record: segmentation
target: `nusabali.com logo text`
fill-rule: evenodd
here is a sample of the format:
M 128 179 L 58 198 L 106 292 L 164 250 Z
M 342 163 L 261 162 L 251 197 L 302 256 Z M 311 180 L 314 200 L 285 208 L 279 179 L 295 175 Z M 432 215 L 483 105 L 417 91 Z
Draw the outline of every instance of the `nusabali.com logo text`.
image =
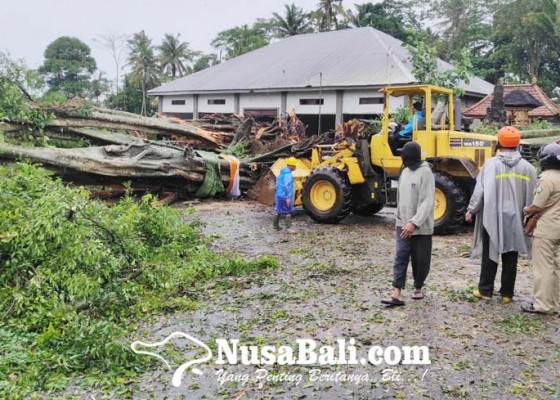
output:
M 151 343 L 136 341 L 131 344 L 132 350 L 136 353 L 155 357 L 159 359 L 172 371 L 171 365 L 160 355 L 143 349 L 163 347 L 173 339 L 178 338 L 186 339 L 199 348 L 197 356 L 180 365 L 173 374 L 172 385 L 178 388 L 181 384 L 183 375 L 187 370 L 197 375 L 202 375 L 201 364 L 209 363 L 214 359 L 214 365 L 241 365 L 252 366 L 295 365 L 303 366 L 370 365 L 378 366 L 383 365 L 391 366 L 400 365 L 427 365 L 431 364 L 428 346 L 390 346 L 386 347 L 378 346 L 370 346 L 362 352 L 358 351 L 355 339 L 337 339 L 334 345 L 319 345 L 315 339 L 296 339 L 294 345 L 241 345 L 238 339 L 214 339 L 215 355 L 207 344 L 186 333 L 180 332 L 174 332 L 162 341 Z

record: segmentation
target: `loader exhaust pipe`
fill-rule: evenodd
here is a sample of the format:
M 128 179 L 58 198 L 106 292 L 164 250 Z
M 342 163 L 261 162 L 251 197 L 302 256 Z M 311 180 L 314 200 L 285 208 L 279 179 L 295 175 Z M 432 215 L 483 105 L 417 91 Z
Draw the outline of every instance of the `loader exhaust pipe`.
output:
M 462 115 L 462 104 L 460 99 L 456 97 L 455 97 L 453 103 L 454 101 L 454 130 L 457 131 L 461 131 Z

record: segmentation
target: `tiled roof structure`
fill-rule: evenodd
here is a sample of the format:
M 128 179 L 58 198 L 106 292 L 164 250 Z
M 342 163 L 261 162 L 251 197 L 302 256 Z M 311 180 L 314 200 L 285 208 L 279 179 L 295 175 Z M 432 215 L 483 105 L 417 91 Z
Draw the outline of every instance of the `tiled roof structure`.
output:
M 560 109 L 542 90 L 537 84 L 517 84 L 515 85 L 503 85 L 504 91 L 504 99 L 512 92 L 518 90 L 523 90 L 539 101 L 542 105 L 529 111 L 529 117 L 543 118 L 548 117 L 552 117 L 560 114 Z M 463 114 L 468 117 L 477 118 L 485 118 L 487 114 L 487 110 L 490 106 L 493 97 L 493 93 L 489 94 L 476 104 L 463 111 Z

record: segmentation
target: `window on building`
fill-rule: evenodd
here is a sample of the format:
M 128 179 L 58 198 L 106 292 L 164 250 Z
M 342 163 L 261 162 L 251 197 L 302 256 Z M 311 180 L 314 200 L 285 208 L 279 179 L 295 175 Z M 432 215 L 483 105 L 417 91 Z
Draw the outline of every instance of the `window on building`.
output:
M 208 101 L 208 105 L 224 105 L 226 104 L 226 100 L 224 99 L 209 99 Z
M 300 99 L 299 101 L 300 105 L 323 105 L 324 103 L 324 99 L 322 98 L 313 98 L 309 99 Z
M 384 98 L 382 97 L 360 97 L 359 99 L 359 103 L 360 105 L 369 104 L 384 104 Z
M 186 103 L 184 99 L 182 100 L 172 100 L 171 103 L 173 105 L 185 105 Z
M 258 121 L 262 121 L 271 122 L 278 116 L 278 108 L 243 108 L 243 115 L 251 117 Z

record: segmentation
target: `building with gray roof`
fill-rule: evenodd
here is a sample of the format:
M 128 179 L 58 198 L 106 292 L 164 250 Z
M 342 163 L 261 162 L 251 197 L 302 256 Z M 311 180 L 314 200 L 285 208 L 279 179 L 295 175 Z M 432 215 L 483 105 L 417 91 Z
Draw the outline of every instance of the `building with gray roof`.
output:
M 418 83 L 412 72 L 412 66 L 408 52 L 401 41 L 371 27 L 360 28 L 292 36 L 201 71 L 164 84 L 149 91 L 150 96 L 159 96 L 159 110 L 165 113 L 189 119 L 210 113 L 224 113 L 247 114 L 260 117 L 272 117 L 293 109 L 312 131 L 320 125 L 324 130 L 333 128 L 334 124 L 356 117 L 369 118 L 381 114 L 383 110 L 383 95 L 377 91 L 384 86 Z M 459 85 L 466 91 L 463 97 L 464 106 L 471 106 L 493 90 L 493 85 L 479 78 L 472 78 L 470 82 Z M 402 105 L 407 99 L 400 98 L 391 104 L 392 109 Z M 439 59 L 438 65 L 442 70 L 452 66 Z

